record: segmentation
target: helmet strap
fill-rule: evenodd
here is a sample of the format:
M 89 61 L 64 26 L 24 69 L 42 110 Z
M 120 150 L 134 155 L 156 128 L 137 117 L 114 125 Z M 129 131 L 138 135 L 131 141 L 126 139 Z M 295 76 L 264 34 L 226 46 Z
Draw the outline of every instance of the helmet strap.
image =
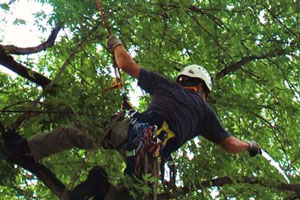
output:
M 201 98 L 205 100 L 207 95 L 204 89 L 200 90 L 202 89 L 199 90 L 199 88 L 194 86 L 183 86 L 183 88 L 189 90 L 193 91 L 197 93 L 201 96 Z
M 184 89 L 191 90 L 198 93 L 199 91 L 199 89 L 197 87 L 193 86 L 183 86 Z

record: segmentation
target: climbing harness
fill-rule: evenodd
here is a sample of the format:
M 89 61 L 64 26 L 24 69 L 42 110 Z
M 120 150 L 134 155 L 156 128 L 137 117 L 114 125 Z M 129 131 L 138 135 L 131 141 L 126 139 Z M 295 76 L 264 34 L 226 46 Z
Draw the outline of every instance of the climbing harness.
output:
M 161 179 L 164 183 L 164 169 L 165 159 L 162 155 L 162 151 L 165 146 L 170 139 L 175 137 L 175 134 L 170 129 L 165 120 L 159 129 L 156 125 L 149 125 L 149 123 L 139 123 L 136 118 L 132 118 L 131 125 L 132 127 L 128 135 L 126 156 L 127 160 L 127 167 L 125 173 L 129 174 L 133 174 L 140 178 L 145 174 L 151 174 L 156 179 L 153 185 L 153 199 L 157 198 L 157 187 L 159 176 Z

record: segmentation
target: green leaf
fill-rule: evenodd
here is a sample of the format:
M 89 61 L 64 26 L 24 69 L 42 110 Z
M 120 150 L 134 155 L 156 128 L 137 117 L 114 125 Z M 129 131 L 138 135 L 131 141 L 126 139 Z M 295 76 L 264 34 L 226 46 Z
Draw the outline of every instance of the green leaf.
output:
M 6 3 L 2 3 L 1 5 L 0 3 L 0 8 L 2 8 L 4 10 L 9 11 L 10 8 L 8 4 Z
M 26 25 L 26 21 L 22 19 L 15 19 L 13 23 L 15 25 Z
M 273 156 L 287 173 L 293 185 L 281 187 L 284 180 L 272 167 L 259 156 L 252 158 L 245 152 L 238 154 L 228 154 L 219 147 L 200 136 L 182 146 L 179 151 L 173 153 L 177 187 L 173 194 L 173 199 L 267 199 L 283 199 L 296 197 L 298 192 L 284 189 L 299 186 L 300 153 L 299 148 L 300 101 L 299 97 L 300 83 L 299 37 L 300 33 L 299 6 L 295 1 L 280 0 L 276 1 L 194 1 L 188 0 L 118 1 L 100 0 L 112 32 L 120 37 L 134 59 L 141 67 L 165 76 L 174 81 L 178 71 L 186 65 L 194 63 L 206 67 L 213 79 L 213 90 L 207 100 L 208 104 L 215 109 L 225 130 L 241 140 L 255 140 Z M 22 111 L 36 110 L 45 112 L 27 119 L 18 129 L 24 137 L 31 137 L 64 126 L 76 123 L 84 124 L 90 132 L 96 135 L 93 139 L 104 138 L 111 121 L 111 116 L 120 111 L 122 102 L 119 90 L 101 91 L 109 86 L 113 78 L 108 68 L 112 65 L 111 56 L 106 50 L 107 32 L 103 22 L 96 30 L 90 32 L 101 20 L 94 0 L 41 0 L 32 2 L 40 6 L 29 21 L 21 14 L 17 16 L 13 8 L 19 6 L 22 1 L 12 1 L 13 7 L 7 3 L 0 4 L 3 15 L 0 21 L 0 30 L 4 43 L 9 33 L 5 32 L 15 25 L 27 25 L 17 27 L 21 33 L 14 37 L 13 45 L 21 47 L 18 38 L 28 41 L 36 37 L 40 43 L 25 46 L 33 47 L 47 41 L 52 29 L 59 24 L 64 26 L 52 46 L 32 55 L 12 55 L 15 61 L 53 80 L 66 62 L 67 64 L 54 88 L 47 92 L 23 77 L 0 72 L 0 122 L 7 126 L 13 124 L 22 117 Z M 124 161 L 117 151 L 97 149 L 87 158 L 87 151 L 73 148 L 66 151 L 42 160 L 60 180 L 71 189 L 85 180 L 91 168 L 96 165 L 103 166 L 112 185 L 125 184 L 135 199 L 146 199 L 147 194 L 151 192 L 144 182 L 153 183 L 156 179 L 148 174 L 140 179 L 126 180 L 123 173 L 126 166 Z M 10 168 L 5 162 L 1 163 L 2 174 L 0 171 L 0 199 L 58 199 L 42 182 L 19 167 Z M 126 91 L 130 94 L 129 98 L 134 99 L 140 91 L 131 77 L 124 75 Z M 144 93 L 139 100 L 138 110 L 143 113 L 151 101 L 151 95 Z M 24 38 L 21 32 L 22 28 L 35 31 L 30 37 Z M 6 59 L 0 58 L 1 62 L 9 69 L 13 68 Z M 41 101 L 32 109 L 32 102 L 41 96 Z M 77 180 L 73 179 L 76 169 L 81 169 Z M 163 194 L 163 188 L 159 182 L 158 192 Z M 29 71 L 29 76 L 33 78 L 34 74 Z M 215 78 L 221 74 L 220 80 Z M 16 19 L 13 23 L 9 19 Z

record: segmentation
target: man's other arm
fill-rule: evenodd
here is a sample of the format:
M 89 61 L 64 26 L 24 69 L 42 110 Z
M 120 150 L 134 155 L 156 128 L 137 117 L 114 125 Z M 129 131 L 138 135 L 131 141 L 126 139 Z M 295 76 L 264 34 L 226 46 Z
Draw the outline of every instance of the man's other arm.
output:
M 239 153 L 248 150 L 250 147 L 249 143 L 244 141 L 240 140 L 233 136 L 230 136 L 224 139 L 224 140 L 220 142 L 221 147 L 226 151 L 230 153 Z
M 229 136 L 222 141 L 220 143 L 221 147 L 226 151 L 230 153 L 239 153 L 247 150 L 247 152 L 248 150 L 251 157 L 256 156 L 256 155 L 261 153 L 261 147 L 254 141 L 246 142 L 239 139 L 233 136 Z

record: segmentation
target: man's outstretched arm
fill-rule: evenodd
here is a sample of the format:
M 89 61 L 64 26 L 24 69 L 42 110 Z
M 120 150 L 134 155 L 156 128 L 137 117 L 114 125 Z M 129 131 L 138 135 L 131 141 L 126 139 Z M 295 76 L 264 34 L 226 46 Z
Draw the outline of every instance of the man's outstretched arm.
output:
M 220 142 L 221 147 L 226 151 L 230 153 L 238 153 L 248 150 L 251 156 L 254 156 L 260 153 L 261 151 L 261 149 L 257 143 L 253 141 L 249 142 L 246 142 L 239 139 L 233 136 L 230 136 Z
M 121 41 L 113 36 L 111 36 L 108 40 L 108 49 L 114 54 L 116 63 L 117 63 L 117 66 L 130 75 L 135 78 L 138 78 L 140 71 L 141 68 L 140 67 L 133 59 L 128 53 L 125 49 Z

